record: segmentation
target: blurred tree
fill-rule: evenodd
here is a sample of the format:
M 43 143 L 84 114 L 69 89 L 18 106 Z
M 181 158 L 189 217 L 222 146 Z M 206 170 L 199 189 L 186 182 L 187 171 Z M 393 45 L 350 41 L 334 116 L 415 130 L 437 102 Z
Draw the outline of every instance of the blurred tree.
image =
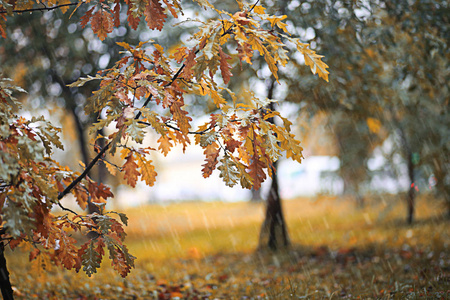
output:
M 352 194 L 361 201 L 363 188 L 371 178 L 367 168 L 367 161 L 374 149 L 389 137 L 397 142 L 394 152 L 402 156 L 407 167 L 407 175 L 410 181 L 407 202 L 408 210 L 407 219 L 410 224 L 413 220 L 414 196 L 419 188 L 418 179 L 431 182 L 431 186 L 424 188 L 434 190 L 437 197 L 446 200 L 450 214 L 449 193 L 450 183 L 448 150 L 450 146 L 448 106 L 449 56 L 448 44 L 449 36 L 448 1 L 296 1 L 269 1 L 275 10 L 283 8 L 288 17 L 288 26 L 327 58 L 327 63 L 333 66 L 333 80 L 328 84 L 313 80 L 311 74 L 301 68 L 303 57 L 294 55 L 296 65 L 280 70 L 280 79 L 286 83 L 288 92 L 285 100 L 298 104 L 300 109 L 313 115 L 325 111 L 329 116 L 329 123 L 335 133 L 339 159 L 341 163 L 339 172 L 345 183 L 344 192 Z M 397 168 L 392 161 L 391 168 Z
M 398 153 L 402 155 L 407 165 L 407 173 L 410 181 L 407 199 L 408 207 L 408 223 L 413 223 L 415 194 L 421 189 L 433 189 L 437 197 L 445 200 L 450 218 L 450 162 L 449 158 L 450 142 L 449 127 L 450 123 L 449 108 L 450 92 L 449 88 L 450 52 L 448 45 L 450 34 L 449 5 L 448 1 L 417 1 L 413 3 L 398 1 L 386 1 L 377 10 L 366 32 L 368 47 L 366 51 L 370 54 L 370 61 L 376 71 L 377 85 L 372 88 L 371 92 L 377 95 L 376 100 L 379 106 L 384 109 L 382 116 L 383 124 L 392 135 L 398 136 Z M 428 183 L 420 187 L 420 179 Z

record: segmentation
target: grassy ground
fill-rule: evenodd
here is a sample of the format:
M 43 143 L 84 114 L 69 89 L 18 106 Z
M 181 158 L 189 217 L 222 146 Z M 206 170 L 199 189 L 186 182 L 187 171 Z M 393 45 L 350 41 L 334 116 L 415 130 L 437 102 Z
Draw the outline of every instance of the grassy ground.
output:
M 417 205 L 417 220 L 414 226 L 404 226 L 405 208 L 396 197 L 374 199 L 365 209 L 355 209 L 353 203 L 340 199 L 323 197 L 315 200 L 300 199 L 283 202 L 290 236 L 293 245 L 289 250 L 276 254 L 268 252 L 255 251 L 264 208 L 262 204 L 242 203 L 186 203 L 163 206 L 152 205 L 128 210 L 129 222 L 127 243 L 132 254 L 138 257 L 135 268 L 125 280 L 114 273 L 106 259 L 99 273 L 89 278 L 84 275 L 53 268 L 45 262 L 30 264 L 26 255 L 17 250 L 7 255 L 13 284 L 19 299 L 334 299 L 338 298 L 363 299 L 450 299 L 450 223 L 442 217 L 442 207 L 436 202 L 422 198 Z

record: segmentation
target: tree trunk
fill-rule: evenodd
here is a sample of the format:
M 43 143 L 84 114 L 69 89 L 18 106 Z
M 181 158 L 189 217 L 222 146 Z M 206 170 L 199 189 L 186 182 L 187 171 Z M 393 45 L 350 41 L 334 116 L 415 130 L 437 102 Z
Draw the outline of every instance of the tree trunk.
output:
M 284 247 L 284 248 L 289 246 L 290 242 L 287 231 L 285 220 L 283 214 L 279 192 L 278 178 L 276 173 L 278 162 L 274 162 L 272 172 L 273 170 L 272 182 L 267 201 L 265 219 L 261 229 L 259 243 L 259 249 L 263 249 L 267 247 L 274 251 Z M 274 85 L 275 81 L 272 79 L 269 85 L 268 94 L 267 98 L 271 99 L 273 97 Z M 273 102 L 271 102 L 269 108 L 273 111 L 275 110 Z M 271 118 L 267 120 L 273 124 L 275 119 Z
M 414 219 L 415 201 L 415 192 L 414 171 L 415 165 L 414 167 L 413 154 L 409 143 L 406 134 L 401 125 L 397 121 L 397 126 L 399 130 L 401 142 L 406 155 L 408 172 L 409 181 L 410 181 L 409 185 L 409 189 L 407 199 L 407 222 L 410 226 L 412 224 Z
M 261 189 L 256 190 L 252 188 L 251 191 L 251 197 L 250 201 L 253 202 L 261 202 L 262 200 L 261 193 Z
M 10 282 L 9 273 L 7 268 L 6 259 L 4 254 L 5 248 L 4 242 L 0 240 L 0 286 L 2 294 L 3 299 L 6 300 L 10 300 L 14 299 L 12 287 Z
M 408 161 L 408 175 L 410 180 L 410 184 L 408 193 L 407 202 L 408 210 L 407 221 L 410 226 L 413 222 L 414 214 L 415 202 L 415 198 L 414 167 L 413 158 L 410 149 L 408 149 L 407 157 Z
M 279 249 L 288 247 L 290 243 L 281 204 L 281 200 L 279 195 L 279 191 L 277 173 L 273 174 L 272 182 L 267 201 L 265 220 L 262 226 L 260 235 L 259 246 L 260 249 L 268 248 L 274 251 Z M 277 162 L 274 162 L 274 168 L 276 171 Z

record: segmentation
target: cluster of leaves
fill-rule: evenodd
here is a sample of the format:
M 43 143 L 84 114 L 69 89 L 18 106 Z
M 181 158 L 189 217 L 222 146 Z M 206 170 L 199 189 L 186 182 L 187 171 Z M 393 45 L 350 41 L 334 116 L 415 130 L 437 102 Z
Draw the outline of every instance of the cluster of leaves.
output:
M 27 120 L 16 115 L 21 104 L 12 96 L 13 91 L 25 92 L 21 88 L 11 85 L 7 79 L 0 79 L 0 124 L 1 136 L 0 143 L 2 166 L 0 175 L 1 191 L 0 197 L 1 221 L 6 230 L 3 238 L 9 240 L 9 245 L 13 249 L 22 243 L 30 243 L 35 247 L 30 253 L 30 260 L 36 259 L 38 255 L 48 255 L 52 261 L 68 269 L 79 270 L 82 266 L 89 276 L 100 265 L 96 263 L 103 253 L 104 245 L 108 248 L 113 265 L 121 275 L 126 276 L 134 260 L 122 243 L 125 236 L 122 224 L 106 214 L 93 214 L 82 217 L 76 214 L 70 219 L 68 215 L 56 216 L 50 213 L 52 206 L 56 204 L 64 208 L 59 201 L 63 192 L 80 174 L 72 172 L 67 167 L 63 167 L 50 158 L 53 148 L 63 148 L 58 136 L 60 129 L 53 126 L 42 117 Z M 84 209 L 89 200 L 100 205 L 109 197 L 113 196 L 109 188 L 86 177 L 71 191 L 77 199 L 79 206 Z M 96 253 L 91 252 L 95 241 L 90 241 L 78 248 L 75 241 L 70 232 L 83 232 L 87 230 L 95 235 Z M 121 215 L 122 221 L 126 223 L 126 217 Z
M 277 112 L 266 108 L 272 99 L 259 99 L 250 91 L 238 96 L 226 87 L 232 75 L 230 61 L 249 64 L 256 52 L 263 57 L 274 77 L 278 80 L 278 64 L 285 66 L 288 60 L 286 42 L 293 43 L 313 72 L 328 81 L 327 66 L 315 52 L 295 38 L 290 37 L 286 24 L 281 21 L 286 18 L 267 14 L 261 5 L 249 6 L 238 1 L 240 11 L 234 14 L 215 9 L 207 0 L 197 1 L 204 8 L 215 12 L 221 17 L 201 23 L 198 31 L 190 38 L 196 45 L 190 48 L 182 46 L 168 54 L 163 47 L 152 41 L 133 47 L 123 42 L 119 43 L 127 52 L 112 68 L 72 83 L 69 87 L 78 88 L 93 80 L 101 80 L 99 87 L 87 101 L 84 112 L 101 116 L 92 128 L 92 133 L 104 128 L 112 129 L 111 133 L 95 138 L 105 140 L 105 145 L 80 174 L 61 166 L 51 159 L 52 147 L 63 148 L 56 134 L 60 131 L 41 117 L 28 121 L 15 115 L 19 104 L 11 95 L 13 88 L 2 81 L 1 92 L 2 118 L 1 122 L 2 176 L 1 216 L 6 232 L 3 239 L 10 239 L 11 249 L 24 241 L 36 247 L 30 254 L 31 261 L 39 255 L 48 255 L 52 260 L 68 269 L 83 270 L 90 276 L 100 265 L 106 246 L 113 266 L 124 278 L 134 264 L 134 258 L 123 244 L 125 236 L 122 223 L 126 225 L 126 216 L 119 214 L 122 224 L 103 211 L 106 199 L 113 196 L 109 188 L 90 179 L 88 173 L 97 162 L 102 160 L 113 175 L 120 171 L 131 188 L 135 186 L 139 178 L 151 186 L 155 183 L 156 171 L 148 156 L 153 151 L 160 151 L 165 155 L 178 143 L 185 149 L 191 142 L 190 135 L 195 134 L 195 143 L 203 147 L 206 158 L 202 176 L 207 177 L 217 168 L 225 183 L 230 187 L 239 183 L 246 188 L 259 188 L 264 180 L 274 172 L 273 163 L 283 154 L 299 162 L 303 159 L 300 144 L 289 131 L 291 123 Z M 162 29 L 168 10 L 174 18 L 182 11 L 178 1 L 163 1 L 167 9 L 157 0 L 140 2 L 126 1 L 129 25 L 135 29 L 143 14 L 150 29 Z M 112 31 L 112 24 L 119 26 L 120 0 L 109 4 L 100 1 L 92 4 L 80 21 L 83 27 L 90 23 L 93 30 L 102 41 Z M 204 96 L 213 102 L 217 109 L 205 124 L 192 132 L 191 118 L 185 104 L 186 95 Z M 81 216 L 61 205 L 60 200 L 69 193 L 73 194 L 80 208 L 85 210 L 89 203 L 98 207 L 98 213 Z M 38 10 L 32 1 L 11 4 L 3 0 L 1 4 L 2 14 Z M 150 127 L 158 135 L 157 148 L 143 146 L 145 134 Z M 72 232 L 81 232 L 89 238 L 81 247 L 77 247 Z M 121 166 L 108 162 L 106 155 L 114 156 L 118 149 L 124 162 Z M 55 204 L 74 215 L 53 216 L 49 211 Z M 42 3 L 63 10 L 76 3 L 60 2 Z M 268 120 L 278 116 L 284 125 L 276 125 Z M 77 7 L 89 2 L 79 2 Z
M 85 113 L 97 113 L 106 109 L 106 117 L 98 121 L 92 129 L 97 130 L 114 123 L 117 130 L 106 137 L 111 144 L 111 154 L 115 153 L 116 147 L 122 147 L 122 157 L 126 161 L 120 168 L 129 184 L 134 187 L 139 176 L 150 185 L 154 184 L 156 172 L 145 155 L 157 149 L 151 147 L 139 148 L 126 146 L 122 141 L 132 140 L 137 144 L 143 144 L 144 127 L 151 127 L 159 135 L 158 148 L 165 156 L 175 144 L 182 144 L 184 149 L 190 142 L 189 134 L 196 134 L 195 142 L 205 149 L 206 162 L 203 169 L 203 177 L 208 177 L 216 167 L 221 171 L 220 175 L 228 186 L 233 186 L 239 182 L 245 188 L 259 188 L 262 181 L 266 178 L 265 169 L 271 174 L 273 164 L 285 150 L 288 156 L 300 162 L 302 149 L 289 131 L 291 122 L 265 107 L 272 99 L 260 100 L 249 91 L 242 100 L 223 85 L 228 83 L 232 75 L 229 60 L 237 56 L 240 63 L 250 63 L 255 50 L 264 57 L 273 75 L 277 78 L 277 62 L 284 66 L 288 59 L 282 39 L 296 44 L 312 71 L 327 80 L 328 72 L 320 56 L 296 39 L 283 34 L 276 34 L 272 31 L 277 27 L 288 33 L 282 17 L 266 15 L 262 6 L 247 7 L 241 4 L 242 11 L 233 15 L 217 10 L 220 15 L 227 17 L 202 23 L 197 33 L 191 38 L 197 45 L 192 48 L 180 47 L 174 50 L 172 54 L 166 55 L 163 47 L 155 43 L 146 46 L 154 51 L 150 54 L 145 51 L 143 42 L 134 48 L 125 43 L 118 43 L 130 53 L 116 63 L 114 67 L 95 77 L 81 78 L 69 86 L 79 87 L 92 80 L 101 79 L 100 89 L 91 97 Z M 197 131 L 190 131 L 192 118 L 185 109 L 184 94 L 209 96 L 219 112 L 211 115 L 210 121 L 201 126 Z M 266 120 L 278 115 L 283 121 L 283 126 L 278 126 Z M 160 106 L 164 112 L 159 114 L 147 107 L 150 103 Z M 266 21 L 271 25 L 265 30 L 263 26 Z M 227 54 L 227 50 L 235 48 L 236 52 Z M 223 158 L 218 159 L 222 150 Z

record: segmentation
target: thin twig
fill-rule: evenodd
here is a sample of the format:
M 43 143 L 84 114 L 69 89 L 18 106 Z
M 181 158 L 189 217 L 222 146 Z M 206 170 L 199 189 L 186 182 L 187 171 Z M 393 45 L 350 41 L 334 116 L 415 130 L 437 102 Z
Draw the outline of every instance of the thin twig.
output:
M 21 13 L 39 11 L 49 11 L 57 9 L 63 7 L 78 5 L 80 3 L 78 2 L 74 2 L 72 3 L 57 5 L 50 7 L 34 8 L 30 9 L 18 10 L 14 10 L 11 12 L 16 13 Z M 0 13 L 3 14 L 8 13 L 8 11 L 6 10 L 1 10 Z
M 62 209 L 66 211 L 70 212 L 75 215 L 78 215 L 76 212 L 70 209 L 65 207 L 59 202 L 58 201 L 58 206 Z
M 249 12 L 253 12 L 252 11 L 256 6 L 259 2 L 261 0 L 257 0 L 256 2 L 251 8 Z

